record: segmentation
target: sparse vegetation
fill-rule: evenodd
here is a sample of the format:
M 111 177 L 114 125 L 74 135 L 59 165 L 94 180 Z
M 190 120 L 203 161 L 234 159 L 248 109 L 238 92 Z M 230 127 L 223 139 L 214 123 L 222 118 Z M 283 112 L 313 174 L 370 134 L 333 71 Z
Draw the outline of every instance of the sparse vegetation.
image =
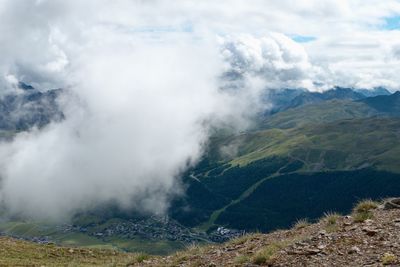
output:
M 254 233 L 256 234 L 247 234 L 233 239 L 228 242 L 229 245 L 234 245 L 232 246 L 244 244 L 245 243 L 249 240 L 253 238 L 257 237 L 257 235 L 262 235 L 258 233 Z
M 334 225 L 338 222 L 337 221 L 341 216 L 341 215 L 335 212 L 327 212 L 325 213 L 324 214 L 324 218 L 323 216 L 322 221 L 326 223 L 328 225 Z
M 309 223 L 308 219 L 304 218 L 305 219 L 301 219 L 297 221 L 296 222 L 293 227 L 297 230 L 302 229 L 308 226 L 309 224 L 310 226 L 310 221 Z
M 274 260 L 274 256 L 276 252 L 279 248 L 276 246 L 274 245 L 270 245 L 258 251 L 253 258 L 252 261 L 255 264 L 261 265 L 262 264 L 272 264 L 273 260 Z
M 42 245 L 25 241 L 4 237 L 0 237 L 0 266 L 126 266 L 130 264 L 138 263 L 141 258 L 138 254 L 124 253 L 109 249 L 81 248 L 59 247 L 53 244 L 49 245 Z
M 376 209 L 378 207 L 379 203 L 376 202 L 369 199 L 365 200 L 364 200 L 357 203 L 353 210 L 353 217 L 354 222 L 363 222 L 368 219 L 372 219 L 373 217 L 372 210 Z
M 182 262 L 184 262 L 191 258 L 192 258 L 198 255 L 204 254 L 209 248 L 209 246 L 197 245 L 198 244 L 194 244 L 187 246 L 185 250 L 183 250 L 179 251 L 172 255 L 174 259 L 174 263 L 175 265 L 179 265 Z
M 395 264 L 397 260 L 397 256 L 391 253 L 386 253 L 381 257 L 381 261 L 383 265 L 390 265 Z
M 325 230 L 330 233 L 332 232 L 336 232 L 338 229 L 337 221 L 341 216 L 341 215 L 335 212 L 326 212 L 325 214 L 324 212 L 324 217 L 321 218 L 320 222 L 325 225 Z
M 372 210 L 377 208 L 379 205 L 379 203 L 374 201 L 370 199 L 366 199 L 368 200 L 363 200 L 357 203 L 357 205 L 355 206 L 353 211 L 357 213 L 368 212 Z
M 252 259 L 252 263 L 260 265 L 269 264 L 273 264 L 274 261 L 276 257 L 276 253 L 281 249 L 287 246 L 287 242 L 276 242 L 262 248 L 256 252 Z
M 241 265 L 246 263 L 250 261 L 250 257 L 246 255 L 240 255 L 236 257 L 234 261 L 236 264 L 240 264 Z
M 353 218 L 354 222 L 358 223 L 363 222 L 368 219 L 372 219 L 373 218 L 373 214 L 370 212 L 360 212 L 362 213 L 357 213 L 353 215 Z
M 146 260 L 150 258 L 150 255 L 149 255 L 145 253 L 138 253 L 135 257 L 135 261 L 139 263 L 141 263 Z

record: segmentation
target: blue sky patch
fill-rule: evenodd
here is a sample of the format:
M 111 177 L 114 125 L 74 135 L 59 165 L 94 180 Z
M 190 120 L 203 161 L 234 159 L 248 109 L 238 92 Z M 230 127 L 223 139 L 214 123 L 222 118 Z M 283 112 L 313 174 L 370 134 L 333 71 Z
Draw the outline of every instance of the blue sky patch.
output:
M 389 30 L 395 30 L 400 29 L 400 16 L 392 16 L 394 17 L 389 17 L 384 19 L 385 23 L 383 26 L 384 29 Z
M 305 43 L 313 41 L 315 41 L 317 38 L 313 36 L 294 35 L 290 35 L 291 39 L 297 42 L 301 43 Z

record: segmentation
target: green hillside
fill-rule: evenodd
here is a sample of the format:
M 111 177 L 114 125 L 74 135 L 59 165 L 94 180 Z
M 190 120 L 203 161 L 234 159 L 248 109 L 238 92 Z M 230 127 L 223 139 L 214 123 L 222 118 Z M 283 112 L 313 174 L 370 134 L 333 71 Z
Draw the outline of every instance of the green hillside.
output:
M 291 129 L 275 129 L 260 131 L 239 137 L 231 142 L 240 143 L 239 155 L 229 162 L 233 165 L 245 165 L 257 160 L 273 156 L 288 157 L 304 162 L 303 170 L 309 171 L 332 170 L 345 170 L 369 167 L 371 166 L 383 170 L 391 171 L 400 173 L 399 159 L 400 155 L 400 118 L 366 118 L 362 119 L 354 119 L 342 120 L 324 124 L 317 124 L 307 125 Z
M 173 216 L 186 225 L 210 231 L 218 225 L 241 229 L 269 231 L 278 227 L 286 227 L 301 217 L 318 218 L 326 209 L 346 213 L 351 207 L 351 203 L 360 198 L 379 198 L 400 194 L 400 118 L 379 115 L 371 117 L 372 112 L 366 113 L 358 112 L 360 118 L 334 120 L 323 123 L 302 123 L 297 127 L 285 129 L 268 129 L 245 133 L 227 138 L 214 138 L 208 157 L 185 178 L 189 192 L 184 199 L 176 202 L 172 209 Z M 306 113 L 320 105 L 303 107 L 292 114 Z M 222 155 L 229 149 L 237 154 Z M 325 114 L 320 121 L 333 116 Z M 311 200 L 318 200 L 318 206 Z
M 262 127 L 268 129 L 278 128 L 283 129 L 287 129 L 309 124 L 313 124 L 326 123 L 344 119 L 365 118 L 374 116 L 380 114 L 380 112 L 374 108 L 362 102 L 356 102 L 349 100 L 333 100 L 311 105 L 302 106 L 300 107 L 291 109 L 272 115 L 274 116 L 269 117 L 263 122 Z
M 361 103 L 363 103 L 376 110 L 380 112 L 387 113 L 393 115 L 400 115 L 400 91 L 397 91 L 397 92 L 391 95 L 381 95 L 374 97 L 366 98 L 358 101 Z

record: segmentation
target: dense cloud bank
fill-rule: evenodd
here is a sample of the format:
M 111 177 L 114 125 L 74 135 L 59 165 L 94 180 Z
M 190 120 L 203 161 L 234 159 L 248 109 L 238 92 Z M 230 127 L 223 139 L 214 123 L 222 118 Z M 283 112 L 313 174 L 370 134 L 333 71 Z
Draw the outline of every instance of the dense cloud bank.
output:
M 160 214 L 167 209 L 170 198 L 183 193 L 178 177 L 187 167 L 196 163 L 202 153 L 211 129 L 218 127 L 228 127 L 238 131 L 249 126 L 253 115 L 261 108 L 258 96 L 267 88 L 296 87 L 318 90 L 334 85 L 368 87 L 382 85 L 394 89 L 399 87 L 398 31 L 386 32 L 375 28 L 383 24 L 382 18 L 400 11 L 396 1 L 387 1 L 385 5 L 375 1 L 362 1 L 362 8 L 352 9 L 360 1 L 327 1 L 323 4 L 319 1 L 283 1 L 267 4 L 263 1 L 175 1 L 173 5 L 168 1 L 90 0 L 86 1 L 36 0 L 0 0 L 0 74 L 1 96 L 11 92 L 18 93 L 17 84 L 22 81 L 42 90 L 52 88 L 67 88 L 65 95 L 58 100 L 66 119 L 61 122 L 54 122 L 43 128 L 17 134 L 14 142 L 3 142 L 0 146 L 1 201 L 11 212 L 40 217 L 64 218 L 79 210 L 83 210 L 112 201 L 126 207 Z M 314 36 L 313 41 L 304 44 L 294 41 L 293 35 Z
M 285 88 L 287 87 L 296 88 L 300 87 L 305 88 L 313 88 L 312 77 L 314 71 L 304 47 L 282 34 L 273 33 L 257 38 L 250 35 L 244 35 L 226 38 L 221 40 L 222 50 L 222 55 L 229 64 L 228 73 L 235 75 L 239 78 L 258 77 L 264 81 L 264 86 L 272 88 Z

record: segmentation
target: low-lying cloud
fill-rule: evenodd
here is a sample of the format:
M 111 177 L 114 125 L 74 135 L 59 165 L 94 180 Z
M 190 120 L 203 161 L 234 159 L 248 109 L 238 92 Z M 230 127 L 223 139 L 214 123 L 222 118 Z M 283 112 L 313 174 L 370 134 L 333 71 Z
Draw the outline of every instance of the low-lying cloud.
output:
M 153 213 L 164 213 L 172 197 L 183 193 L 179 178 L 182 172 L 195 163 L 201 156 L 211 128 L 230 125 L 234 130 L 247 127 L 251 102 L 243 99 L 253 94 L 251 88 L 241 87 L 233 92 L 221 88 L 220 83 L 225 64 L 216 39 L 207 36 L 197 39 L 191 34 L 176 32 L 155 34 L 150 31 L 137 34 L 131 34 L 127 25 L 101 21 L 90 16 L 81 22 L 84 29 L 78 30 L 68 24 L 76 13 L 67 13 L 80 7 L 80 4 L 55 6 L 47 1 L 26 2 L 17 4 L 11 1 L 3 2 L 3 12 L 9 12 L 2 25 L 8 26 L 19 20 L 13 15 L 24 16 L 30 9 L 38 11 L 31 26 L 13 26 L 15 33 L 8 32 L 3 48 L 12 52 L 11 56 L 0 64 L 3 72 L 3 84 L 5 88 L 13 88 L 18 81 L 28 82 L 39 87 L 60 87 L 67 88 L 59 101 L 66 120 L 52 123 L 43 128 L 17 134 L 12 142 L 0 143 L 0 174 L 1 178 L 0 197 L 2 204 L 12 213 L 38 218 L 67 218 L 77 212 L 112 202 L 122 207 Z M 30 31 L 38 33 L 32 37 Z M 13 48 L 14 42 L 19 44 Z M 32 46 L 26 44 L 34 42 Z
M 187 166 L 196 162 L 202 151 L 202 145 L 207 139 L 207 129 L 204 125 L 204 121 L 217 111 L 221 95 L 218 93 L 213 72 L 217 70 L 213 67 L 212 56 L 209 62 L 209 71 L 197 72 L 199 60 L 207 55 L 193 52 L 193 47 L 165 48 L 147 46 L 139 49 L 122 48 L 112 54 L 94 52 L 86 54 L 84 60 L 89 65 L 82 65 L 77 74 L 79 83 L 71 88 L 73 95 L 64 99 L 64 111 L 66 119 L 61 122 L 51 124 L 43 129 L 19 134 L 12 143 L 1 144 L 2 158 L 1 174 L 2 178 L 1 197 L 9 209 L 33 216 L 53 216 L 57 217 L 70 214 L 77 210 L 86 209 L 112 201 L 116 202 L 123 207 L 133 207 L 144 211 L 163 212 L 168 206 L 169 197 L 180 192 L 178 177 Z
M 372 87 L 379 83 L 395 88 L 399 86 L 397 67 L 388 72 L 385 64 L 398 65 L 397 32 L 391 32 L 386 35 L 372 31 L 372 36 L 366 33 L 370 24 L 381 24 L 380 18 L 399 8 L 394 1 L 390 0 L 390 7 L 367 8 L 375 5 L 375 1 L 370 0 L 353 14 L 349 12 L 359 1 L 329 1 L 328 6 L 316 1 L 282 1 L 266 5 L 265 1 L 177 1 L 173 6 L 169 1 L 94 0 L 82 1 L 40 0 L 30 1 L 0 0 L 0 74 L 1 96 L 14 90 L 19 80 L 41 89 L 64 88 L 66 93 L 59 100 L 66 119 L 42 128 L 16 134 L 13 141 L 0 143 L 0 201 L 10 212 L 36 217 L 65 218 L 77 211 L 84 210 L 110 202 L 118 203 L 122 207 L 157 213 L 166 211 L 170 198 L 183 193 L 179 178 L 182 172 L 195 163 L 201 157 L 211 129 L 218 127 L 229 127 L 238 131 L 251 125 L 251 117 L 263 107 L 258 96 L 267 88 L 296 87 L 315 89 L 316 84 Z M 316 37 L 308 44 L 300 44 L 287 37 L 293 34 Z M 382 41 L 362 48 L 356 45 L 378 35 Z M 367 62 L 370 68 L 355 68 Z M 381 56 L 382 47 L 388 52 Z M 345 45 L 334 45 L 338 40 Z M 365 58 L 366 51 L 373 56 Z M 359 18 L 361 24 L 354 26 Z

